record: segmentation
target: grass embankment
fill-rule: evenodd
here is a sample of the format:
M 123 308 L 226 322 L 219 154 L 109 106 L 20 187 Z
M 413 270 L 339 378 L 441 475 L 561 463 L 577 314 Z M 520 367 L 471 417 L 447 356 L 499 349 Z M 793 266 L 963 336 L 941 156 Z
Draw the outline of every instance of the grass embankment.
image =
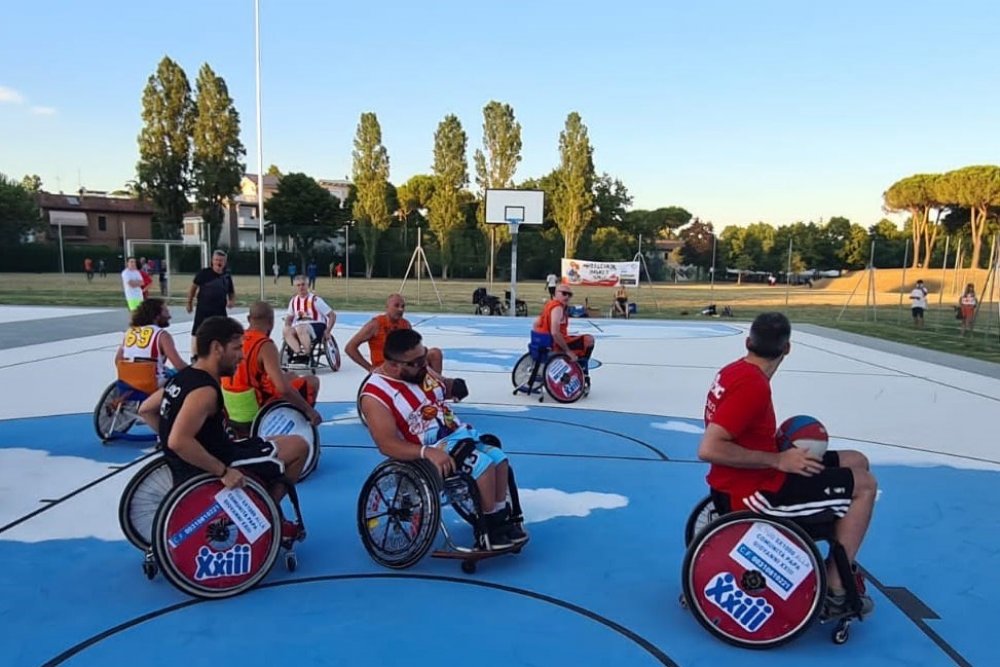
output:
M 965 282 L 975 282 L 979 294 L 986 280 L 986 272 L 958 271 L 907 271 L 905 285 L 901 270 L 878 270 L 873 291 L 865 271 L 815 283 L 814 287 L 719 284 L 715 285 L 658 284 L 629 290 L 630 297 L 637 303 L 640 318 L 705 320 L 699 313 L 707 304 L 716 303 L 719 312 L 729 305 L 736 320 L 747 321 L 763 310 L 782 310 L 795 322 L 805 322 L 1000 363 L 997 303 L 988 299 L 982 306 L 975 335 L 962 338 L 952 309 Z M 87 282 L 82 274 L 0 274 L 0 304 L 124 307 L 120 280 L 117 274 Z M 400 279 L 335 279 L 320 277 L 316 291 L 337 309 L 376 311 L 382 309 L 386 295 L 400 289 Z M 472 313 L 471 293 L 485 281 L 456 280 L 436 281 L 442 302 L 439 306 L 431 281 L 426 276 L 418 283 L 411 277 L 404 290 L 411 311 Z M 930 291 L 925 329 L 917 330 L 911 326 L 908 294 L 917 278 L 922 278 Z M 574 288 L 574 304 L 588 301 L 595 313 L 605 317 L 612 300 L 612 288 Z M 528 302 L 529 314 L 536 314 L 548 295 L 540 280 L 518 285 L 518 296 Z M 265 298 L 283 309 L 292 291 L 286 275 L 275 283 L 271 277 L 264 280 Z M 246 306 L 259 296 L 259 277 L 236 275 L 237 304 Z M 182 309 L 191 275 L 176 275 L 173 280 L 172 306 Z M 491 292 L 501 297 L 508 286 L 497 282 Z

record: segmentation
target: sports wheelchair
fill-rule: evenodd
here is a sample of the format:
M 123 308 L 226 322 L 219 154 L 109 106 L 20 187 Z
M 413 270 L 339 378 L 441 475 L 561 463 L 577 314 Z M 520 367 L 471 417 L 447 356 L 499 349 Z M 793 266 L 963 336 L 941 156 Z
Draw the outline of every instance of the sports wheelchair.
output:
M 851 622 L 860 620 L 865 583 L 859 566 L 849 562 L 843 546 L 834 538 L 834 522 L 796 522 L 746 511 L 728 513 L 728 500 L 719 494 L 713 494 L 698 503 L 685 524 L 686 552 L 682 567 L 682 587 L 681 604 L 691 610 L 698 622 L 714 636 L 728 643 L 742 648 L 763 649 L 779 646 L 798 637 L 814 622 L 836 622 L 831 641 L 839 645 L 848 641 Z M 849 612 L 838 616 L 827 616 L 824 609 L 827 586 L 826 564 L 817 546 L 816 540 L 829 542 L 829 553 L 846 588 Z
M 442 480 L 437 468 L 428 460 L 402 461 L 389 459 L 379 464 L 364 483 L 358 499 L 357 522 L 362 543 L 369 556 L 378 564 L 394 569 L 408 568 L 420 561 L 435 543 L 439 528 L 444 534 L 444 547 L 432 552 L 431 557 L 461 560 L 461 570 L 467 574 L 474 574 L 479 560 L 522 551 L 525 542 L 500 550 L 485 550 L 457 545 L 442 516 L 442 505 L 450 505 L 457 515 L 472 526 L 475 545 L 481 536 L 488 540 L 479 489 L 474 479 L 465 472 L 457 472 Z M 508 507 L 515 523 L 522 524 L 523 518 L 513 471 L 508 467 Z M 458 452 L 470 453 L 475 444 L 472 438 L 458 444 Z M 484 434 L 480 440 L 499 447 L 499 439 Z M 461 470 L 462 453 L 456 453 L 456 470 Z
M 529 351 L 520 357 L 512 370 L 511 377 L 514 388 L 513 395 L 521 393 L 529 395 L 539 394 L 539 403 L 544 400 L 543 388 L 556 401 L 562 403 L 571 403 L 590 393 L 589 376 L 582 365 L 586 360 L 572 361 L 564 354 L 551 352 L 552 340 L 550 335 L 532 331 Z
M 308 354 L 308 360 L 304 362 L 298 361 L 287 342 L 283 342 L 279 356 L 282 371 L 297 370 L 307 370 L 315 375 L 318 368 L 324 365 L 334 372 L 339 371 L 341 364 L 341 354 L 335 337 L 331 335 L 328 340 L 324 337 L 318 336 L 312 340 Z
M 527 316 L 528 314 L 526 301 L 520 299 L 515 299 L 515 316 Z M 509 311 L 511 300 L 511 291 L 506 289 L 504 300 L 505 311 Z
M 234 596 L 254 586 L 267 575 L 283 548 L 285 552 L 285 566 L 290 571 L 297 569 L 297 558 L 293 550 L 294 542 L 305 539 L 305 530 L 294 485 L 288 484 L 288 492 L 296 517 L 296 535 L 282 535 L 282 514 L 277 504 L 257 479 L 248 474 L 244 488 L 227 491 L 219 478 L 208 474 L 199 474 L 175 485 L 173 474 L 164 456 L 158 453 L 129 482 L 119 504 L 119 521 L 126 538 L 144 553 L 143 572 L 152 580 L 161 569 L 169 582 L 181 591 L 199 598 L 214 599 Z
M 625 304 L 624 314 L 617 308 L 614 302 L 609 308 L 608 317 L 612 319 L 619 318 L 629 319 L 637 313 L 637 306 L 635 302 L 630 301 Z
M 480 287 L 473 291 L 472 302 L 475 306 L 475 315 L 501 315 L 505 314 L 507 307 L 497 296 L 489 295 L 486 288 Z
M 93 413 L 93 422 L 96 433 L 104 444 L 117 439 L 136 441 L 152 441 L 156 439 L 156 434 L 149 430 L 139 433 L 129 433 L 133 426 L 141 422 L 138 412 L 142 402 L 158 389 L 155 364 L 150 362 L 119 362 L 117 365 L 118 379 L 109 384 L 99 399 Z M 172 377 L 177 371 L 167 368 L 166 377 Z

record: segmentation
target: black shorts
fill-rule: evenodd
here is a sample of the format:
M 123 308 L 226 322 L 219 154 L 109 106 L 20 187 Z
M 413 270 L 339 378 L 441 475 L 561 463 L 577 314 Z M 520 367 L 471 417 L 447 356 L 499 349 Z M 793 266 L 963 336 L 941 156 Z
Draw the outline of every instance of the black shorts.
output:
M 911 310 L 913 317 L 916 318 L 923 317 L 925 309 L 921 307 L 912 307 Z
M 278 457 L 278 448 L 273 442 L 257 437 L 234 440 L 219 448 L 207 448 L 211 454 L 228 466 L 237 468 L 260 479 L 266 486 L 284 475 L 284 464 Z M 169 450 L 165 450 L 168 463 L 174 476 L 175 484 L 201 473 L 206 472 L 188 463 Z
M 198 328 L 205 319 L 214 316 L 220 316 L 225 317 L 228 315 L 226 310 L 224 308 L 221 313 L 219 312 L 212 312 L 200 311 L 196 308 L 191 331 L 192 335 L 196 335 Z
M 811 476 L 788 474 L 782 487 L 776 492 L 759 491 L 744 499 L 746 506 L 756 512 L 803 523 L 827 523 L 844 517 L 850 507 L 854 488 L 854 475 L 849 468 L 839 467 L 840 460 L 837 452 L 829 451 L 824 454 L 823 461 L 825 468 L 821 473 Z

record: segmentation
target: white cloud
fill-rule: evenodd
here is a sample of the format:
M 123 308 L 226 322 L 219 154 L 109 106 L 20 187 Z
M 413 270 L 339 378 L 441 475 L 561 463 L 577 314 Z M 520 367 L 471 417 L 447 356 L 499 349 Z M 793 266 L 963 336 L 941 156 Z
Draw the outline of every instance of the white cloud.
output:
M 555 488 L 541 488 L 539 489 L 519 489 L 519 495 L 526 523 L 539 523 L 556 517 L 586 517 L 594 510 L 602 509 L 609 510 L 627 507 L 628 497 L 616 494 L 587 491 L 569 493 Z
M 8 103 L 19 104 L 23 103 L 25 99 L 22 94 L 15 90 L 4 86 L 0 86 L 0 103 Z
M 31 113 L 34 115 L 49 116 L 55 115 L 57 113 L 56 109 L 52 107 L 42 106 L 33 106 L 31 109 Z

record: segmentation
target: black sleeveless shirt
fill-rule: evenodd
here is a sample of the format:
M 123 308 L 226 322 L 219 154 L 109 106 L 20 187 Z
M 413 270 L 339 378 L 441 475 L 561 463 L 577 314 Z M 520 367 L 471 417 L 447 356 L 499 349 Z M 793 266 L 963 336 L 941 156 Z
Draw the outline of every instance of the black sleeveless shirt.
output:
M 194 438 L 212 455 L 223 460 L 229 460 L 224 453 L 231 449 L 231 439 L 227 430 L 222 393 L 219 385 L 210 374 L 191 365 L 180 371 L 164 385 L 160 408 L 159 438 L 166 454 L 174 458 L 179 458 L 167 445 L 172 427 L 187 395 L 199 388 L 210 387 L 215 391 L 217 404 L 215 414 L 207 418 Z

